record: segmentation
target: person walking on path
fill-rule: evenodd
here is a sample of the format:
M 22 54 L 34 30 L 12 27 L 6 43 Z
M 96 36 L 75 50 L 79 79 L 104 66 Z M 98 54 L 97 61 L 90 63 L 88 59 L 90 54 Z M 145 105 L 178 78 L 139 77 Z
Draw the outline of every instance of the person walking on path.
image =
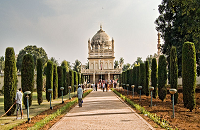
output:
M 108 84 L 106 83 L 105 82 L 106 91 L 107 93 L 108 88 Z
M 97 83 L 95 83 L 95 86 L 97 92 Z
M 21 88 L 19 88 L 19 91 L 17 91 L 15 99 L 15 103 L 17 104 L 16 117 L 17 120 L 18 118 L 18 112 L 20 108 L 21 115 L 21 119 L 23 119 L 23 115 L 22 104 L 22 94 L 23 96 Z
M 81 85 L 78 85 L 77 93 L 78 97 L 78 101 L 79 107 L 82 107 L 82 101 L 83 91 L 81 87 Z

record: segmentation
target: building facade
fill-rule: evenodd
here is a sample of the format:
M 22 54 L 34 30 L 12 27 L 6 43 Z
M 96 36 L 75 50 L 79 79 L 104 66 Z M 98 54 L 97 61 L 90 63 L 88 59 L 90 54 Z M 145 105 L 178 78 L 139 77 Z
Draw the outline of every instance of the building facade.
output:
M 91 40 L 89 38 L 88 43 L 88 54 L 89 68 L 85 68 L 83 65 L 81 68 L 81 72 L 85 77 L 85 81 L 92 83 L 96 83 L 100 81 L 101 80 L 109 80 L 107 81 L 113 80 L 115 75 L 118 75 L 122 73 L 122 68 L 123 67 L 119 66 L 116 68 L 114 68 L 114 59 L 115 61 L 114 52 L 114 39 L 111 39 L 107 33 L 102 29 L 102 26 L 100 26 L 100 30 L 98 30 Z

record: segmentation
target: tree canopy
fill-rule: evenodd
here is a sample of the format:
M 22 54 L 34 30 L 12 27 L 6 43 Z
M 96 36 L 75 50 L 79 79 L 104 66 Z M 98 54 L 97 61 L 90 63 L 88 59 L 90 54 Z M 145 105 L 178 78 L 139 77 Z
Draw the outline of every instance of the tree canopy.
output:
M 22 65 L 22 60 L 24 55 L 27 54 L 31 54 L 33 57 L 34 61 L 34 65 L 36 68 L 36 60 L 39 58 L 43 59 L 42 60 L 43 66 L 48 60 L 47 53 L 45 51 L 42 47 L 40 48 L 38 48 L 35 44 L 34 46 L 30 45 L 29 45 L 24 48 L 25 49 L 20 50 L 19 55 L 18 53 L 17 61 L 16 65 L 18 70 L 21 71 Z
M 200 1 L 198 0 L 162 0 L 162 2 L 158 7 L 159 12 L 160 14 L 158 18 L 156 19 L 155 24 L 157 25 L 156 29 L 160 32 L 162 37 L 164 41 L 164 43 L 162 46 L 162 53 L 167 55 L 168 56 L 170 55 L 170 51 L 172 46 L 174 46 L 177 48 L 178 66 L 178 75 L 181 76 L 182 66 L 182 47 L 184 43 L 184 42 L 189 41 L 194 43 L 196 48 L 197 61 L 198 67 L 199 69 L 199 62 L 200 60 L 199 55 L 200 55 L 199 51 L 199 47 L 200 35 L 199 36 L 200 30 L 200 24 L 199 19 L 200 21 Z M 169 56 L 167 59 L 169 64 Z
M 73 65 L 73 71 L 79 72 L 80 74 L 81 70 L 81 62 L 77 59 L 76 59 L 74 64 L 73 62 L 74 67 Z

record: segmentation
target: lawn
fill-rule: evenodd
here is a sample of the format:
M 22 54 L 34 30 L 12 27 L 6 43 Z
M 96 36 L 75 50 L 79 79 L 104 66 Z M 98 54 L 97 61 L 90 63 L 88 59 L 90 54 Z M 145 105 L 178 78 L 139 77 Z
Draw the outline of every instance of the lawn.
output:
M 16 120 L 16 113 L 15 111 L 14 115 L 10 116 L 5 116 L 1 118 L 0 119 L 0 130 L 9 129 L 10 129 L 19 124 L 27 120 L 27 110 L 26 110 L 24 105 L 23 106 L 22 105 L 24 114 L 23 118 L 25 119 Z M 47 93 L 43 92 L 43 103 L 40 105 L 38 105 L 37 100 L 37 92 L 33 92 L 33 100 L 32 105 L 29 110 L 29 117 L 31 118 L 44 111 L 48 109 L 49 109 L 50 105 L 49 101 L 48 103 L 46 99 L 46 94 Z M 2 94 L 0 97 L 0 115 L 3 115 L 5 113 L 4 110 L 4 97 Z M 62 101 L 62 97 L 59 98 L 52 101 L 52 106 L 54 106 L 61 103 Z M 69 99 L 69 95 L 65 95 L 63 98 L 63 100 L 67 100 Z M 71 97 L 75 95 L 76 95 L 76 91 L 75 93 L 71 93 Z

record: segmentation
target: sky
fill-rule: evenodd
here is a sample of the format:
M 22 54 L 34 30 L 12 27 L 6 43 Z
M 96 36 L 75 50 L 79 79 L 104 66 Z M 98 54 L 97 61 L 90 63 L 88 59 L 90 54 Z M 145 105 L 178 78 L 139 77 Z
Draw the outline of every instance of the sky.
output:
M 157 52 L 157 33 L 154 22 L 159 15 L 158 9 L 158 5 L 161 4 L 161 0 L 1 0 L 0 5 L 0 56 L 5 56 L 5 51 L 7 47 L 13 47 L 15 51 L 15 54 L 19 54 L 20 50 L 29 45 L 35 45 L 38 47 L 42 47 L 46 52 L 49 58 L 54 57 L 60 64 L 64 59 L 73 64 L 77 58 L 83 64 L 87 63 L 88 51 L 88 39 L 92 39 L 92 38 L 100 28 L 100 24 L 102 24 L 102 28 L 115 42 L 115 60 L 119 60 L 121 56 L 124 58 L 124 62 L 132 64 L 137 60 L 137 57 L 142 57 L 143 62 L 148 55 L 152 55 Z

